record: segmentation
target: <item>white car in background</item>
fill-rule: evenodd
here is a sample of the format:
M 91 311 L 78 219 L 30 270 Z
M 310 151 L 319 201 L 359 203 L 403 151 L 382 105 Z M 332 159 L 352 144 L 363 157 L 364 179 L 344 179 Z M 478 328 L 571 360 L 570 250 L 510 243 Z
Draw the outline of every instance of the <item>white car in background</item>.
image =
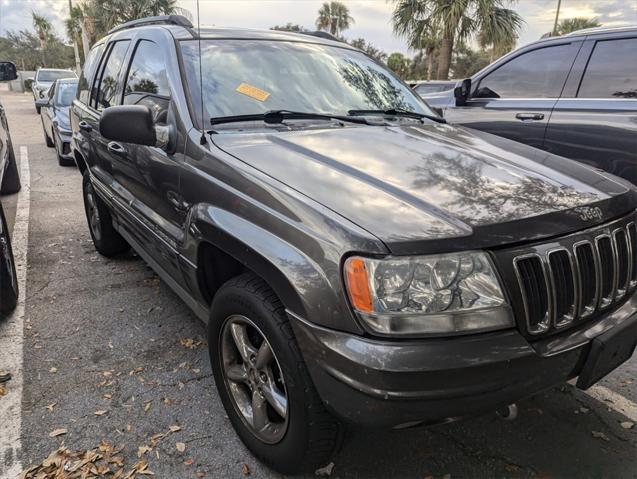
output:
M 34 78 L 33 77 L 31 87 L 35 102 L 45 97 L 48 90 L 55 80 L 66 78 L 77 78 L 77 74 L 73 70 L 63 69 L 41 68 L 38 69 Z M 35 107 L 38 114 L 40 114 L 40 107 L 36 105 Z

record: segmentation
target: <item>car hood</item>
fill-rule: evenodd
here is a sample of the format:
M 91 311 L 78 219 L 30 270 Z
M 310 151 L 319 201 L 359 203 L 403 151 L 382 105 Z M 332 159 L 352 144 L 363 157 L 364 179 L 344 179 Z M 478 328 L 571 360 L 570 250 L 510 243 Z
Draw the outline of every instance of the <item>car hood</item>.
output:
M 214 142 L 221 149 L 329 208 L 378 237 L 393 253 L 406 254 L 495 246 L 557 235 L 592 226 L 633 210 L 637 207 L 637 190 L 625 181 L 569 160 L 490 134 L 444 124 L 418 125 L 411 123 L 400 126 L 358 126 L 312 130 L 223 134 L 213 135 Z

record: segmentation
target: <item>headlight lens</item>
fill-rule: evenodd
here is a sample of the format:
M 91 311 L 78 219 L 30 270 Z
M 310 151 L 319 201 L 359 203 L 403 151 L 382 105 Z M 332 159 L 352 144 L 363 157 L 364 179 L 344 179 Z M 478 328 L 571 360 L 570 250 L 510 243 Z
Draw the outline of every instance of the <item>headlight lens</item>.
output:
M 366 324 L 375 332 L 388 335 L 447 334 L 482 331 L 514 326 L 513 318 L 488 255 L 483 252 L 464 252 L 450 254 L 382 259 L 351 257 L 345 262 L 344 273 L 347 290 L 352 304 Z

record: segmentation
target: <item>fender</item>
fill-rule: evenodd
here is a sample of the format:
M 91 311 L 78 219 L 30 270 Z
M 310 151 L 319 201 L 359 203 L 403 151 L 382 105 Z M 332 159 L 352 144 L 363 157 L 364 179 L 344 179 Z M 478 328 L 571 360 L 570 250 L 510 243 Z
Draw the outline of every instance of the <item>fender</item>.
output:
M 201 242 L 208 242 L 230 256 L 261 277 L 269 284 L 284 304 L 288 312 L 312 322 L 323 326 L 361 334 L 363 331 L 355 319 L 346 301 L 340 277 L 339 259 L 330 259 L 319 245 L 315 248 L 308 249 L 320 252 L 320 264 L 291 244 L 262 228 L 231 212 L 215 206 L 200 203 L 190 210 L 184 247 L 185 256 L 195 260 L 186 259 L 184 273 L 189 284 L 198 286 L 194 289 L 203 299 L 196 276 L 196 260 Z M 343 321 L 343 317 L 349 317 L 350 321 Z

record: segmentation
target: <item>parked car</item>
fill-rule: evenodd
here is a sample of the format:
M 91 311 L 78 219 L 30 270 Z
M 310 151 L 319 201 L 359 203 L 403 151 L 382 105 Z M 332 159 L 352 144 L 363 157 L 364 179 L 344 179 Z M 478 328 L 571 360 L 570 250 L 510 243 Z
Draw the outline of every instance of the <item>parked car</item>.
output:
M 49 89 L 47 95 L 43 98 L 36 101 L 36 106 L 41 109 L 41 117 L 46 146 L 55 148 L 59 166 L 67 166 L 76 165 L 70 147 L 72 133 L 69 119 L 70 106 L 77 93 L 78 79 L 60 79 L 55 81 Z
M 47 92 L 55 80 L 66 78 L 77 78 L 77 74 L 73 70 L 45 68 L 41 68 L 37 70 L 35 77 L 32 80 L 32 91 L 35 102 L 46 97 Z M 35 107 L 38 114 L 40 114 L 40 108 L 36 103 Z
M 114 30 L 91 49 L 71 112 L 74 156 L 82 175 L 87 221 L 96 249 L 108 258 L 133 248 L 208 325 L 209 356 L 221 400 L 240 438 L 258 458 L 283 473 L 311 470 L 328 462 L 342 438 L 342 423 L 397 429 L 449 421 L 490 411 L 575 377 L 580 388 L 587 388 L 631 356 L 637 342 L 636 188 L 623 179 L 488 133 L 445 124 L 405 83 L 361 51 L 328 39 L 284 32 L 204 28 L 198 34 L 184 17 L 170 16 L 133 21 Z
M 637 60 L 637 26 L 631 27 L 589 29 L 562 36 L 544 39 L 521 48 L 505 56 L 466 80 L 453 91 L 426 99 L 431 106 L 441 109 L 449 122 L 489 132 L 517 141 L 605 170 L 637 184 Z
M 448 91 L 454 89 L 457 83 L 457 80 L 450 80 L 446 81 L 438 80 L 433 80 L 431 81 L 420 81 L 415 83 L 412 88 L 417 92 L 420 96 L 425 98 L 430 95 Z
M 18 297 L 18 286 L 15 265 L 12 250 L 9 230 L 2 205 L 0 200 L 0 320 L 15 309 Z M 0 103 L 0 195 L 17 193 L 21 187 L 18 169 L 10 134 L 8 123 L 4 109 Z M 10 62 L 0 62 L 0 82 L 11 81 L 17 78 L 16 66 Z

